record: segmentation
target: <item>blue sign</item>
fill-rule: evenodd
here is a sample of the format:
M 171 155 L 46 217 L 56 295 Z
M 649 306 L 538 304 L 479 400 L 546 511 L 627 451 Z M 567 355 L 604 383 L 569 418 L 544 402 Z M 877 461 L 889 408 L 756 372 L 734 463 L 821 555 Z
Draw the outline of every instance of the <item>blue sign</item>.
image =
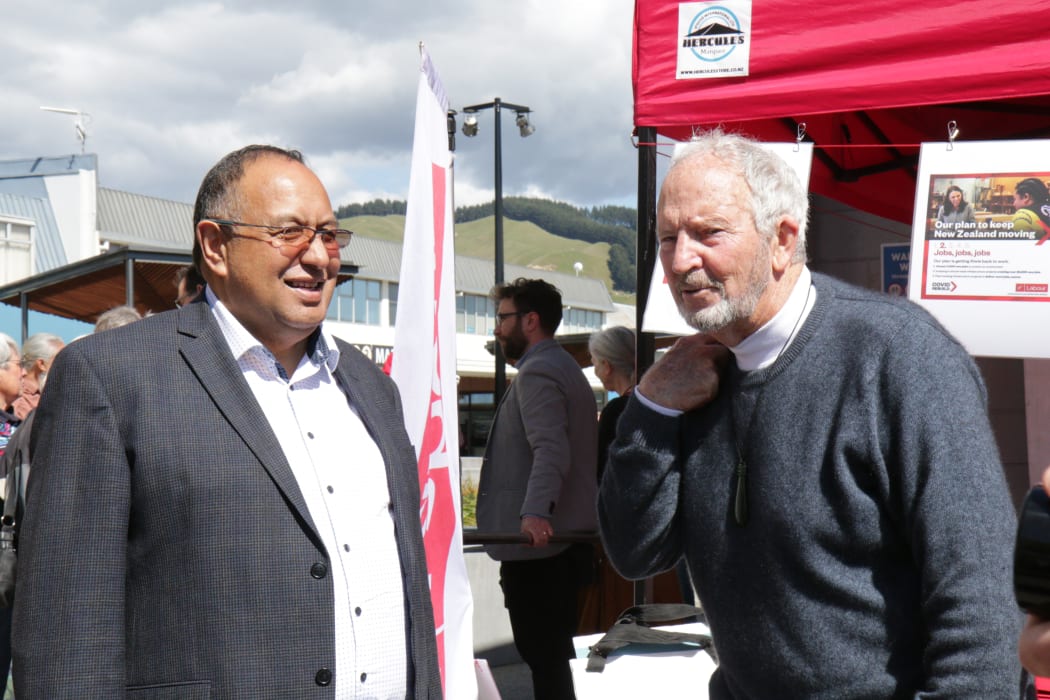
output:
M 882 244 L 882 292 L 897 296 L 907 296 L 908 277 L 909 273 L 910 244 Z

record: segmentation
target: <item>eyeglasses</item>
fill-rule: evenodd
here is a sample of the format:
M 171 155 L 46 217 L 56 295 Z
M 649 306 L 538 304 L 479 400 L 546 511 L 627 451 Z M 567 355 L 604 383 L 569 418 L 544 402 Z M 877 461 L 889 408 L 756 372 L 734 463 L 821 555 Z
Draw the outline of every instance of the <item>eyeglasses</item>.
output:
M 497 313 L 496 316 L 498 323 L 504 322 L 507 318 L 514 317 L 520 317 L 525 314 L 530 312 L 522 311 L 511 312 Z
M 270 238 L 257 240 L 264 240 L 276 248 L 290 247 L 304 249 L 312 244 L 315 237 L 320 236 L 322 242 L 329 254 L 336 253 L 349 244 L 353 234 L 350 230 L 340 229 L 313 228 L 305 225 L 279 226 L 246 223 L 229 220 L 210 218 L 202 219 L 221 225 L 265 229 Z

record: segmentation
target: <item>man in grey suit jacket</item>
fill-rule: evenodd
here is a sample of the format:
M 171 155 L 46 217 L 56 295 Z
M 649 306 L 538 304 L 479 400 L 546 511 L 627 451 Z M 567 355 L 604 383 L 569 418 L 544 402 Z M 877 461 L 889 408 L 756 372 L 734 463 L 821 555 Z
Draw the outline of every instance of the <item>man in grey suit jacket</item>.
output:
M 575 697 L 567 659 L 574 657 L 573 638 L 577 625 L 577 595 L 587 581 L 592 558 L 590 545 L 549 544 L 549 539 L 554 532 L 596 531 L 596 489 L 597 413 L 594 395 L 577 362 L 552 338 L 562 318 L 561 292 L 545 281 L 521 279 L 493 290 L 498 303 L 495 336 L 508 360 L 518 371 L 496 413 L 487 444 L 480 477 L 476 518 L 480 532 L 525 533 L 531 544 L 490 545 L 486 548 L 491 557 L 501 561 L 501 581 L 516 647 L 531 669 L 536 698 L 551 700 Z
M 15 678 L 20 700 L 74 698 L 196 699 L 325 698 L 441 698 L 441 688 L 418 510 L 419 498 L 415 454 L 404 431 L 397 389 L 374 365 L 322 326 L 350 232 L 339 230 L 326 191 L 298 152 L 252 145 L 226 156 L 204 178 L 195 209 L 195 262 L 209 284 L 198 302 L 74 342 L 57 358 L 33 428 L 33 468 L 20 544 L 14 640 Z

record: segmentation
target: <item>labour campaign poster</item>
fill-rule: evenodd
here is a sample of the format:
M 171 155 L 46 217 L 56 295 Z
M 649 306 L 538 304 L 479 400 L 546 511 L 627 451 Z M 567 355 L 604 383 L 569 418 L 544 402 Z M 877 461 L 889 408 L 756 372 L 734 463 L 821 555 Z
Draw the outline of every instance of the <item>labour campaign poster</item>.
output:
M 908 291 L 909 297 L 926 307 L 975 355 L 1014 357 L 1050 357 L 1050 324 L 1050 162 L 1050 141 L 1030 141 L 929 143 L 922 146 L 917 184 Z

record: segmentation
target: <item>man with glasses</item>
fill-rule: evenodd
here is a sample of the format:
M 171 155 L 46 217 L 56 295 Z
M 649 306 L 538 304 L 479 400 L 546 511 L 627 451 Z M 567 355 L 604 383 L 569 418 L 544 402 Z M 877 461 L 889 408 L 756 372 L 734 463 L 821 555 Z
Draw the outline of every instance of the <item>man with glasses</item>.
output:
M 494 335 L 509 363 L 518 371 L 497 410 L 489 435 L 481 471 L 476 511 L 479 531 L 504 534 L 523 533 L 529 544 L 488 545 L 485 551 L 501 563 L 500 578 L 516 647 L 531 670 L 535 697 L 552 700 L 575 698 L 568 660 L 574 656 L 573 636 L 578 624 L 577 597 L 587 578 L 593 553 L 589 544 L 550 543 L 551 535 L 596 530 L 596 488 L 597 408 L 593 393 L 578 363 L 553 338 L 563 316 L 561 292 L 543 280 L 522 278 L 492 290 L 498 305 Z
M 207 281 L 204 300 L 84 339 L 62 351 L 53 366 L 56 391 L 44 394 L 36 419 L 33 472 L 21 542 L 15 619 L 16 683 L 20 699 L 165 697 L 260 698 L 441 698 L 441 688 L 419 517 L 419 492 L 414 451 L 405 433 L 396 387 L 376 366 L 322 325 L 340 269 L 340 253 L 352 234 L 339 228 L 327 192 L 297 151 L 251 145 L 224 157 L 204 178 L 195 207 L 194 264 Z

